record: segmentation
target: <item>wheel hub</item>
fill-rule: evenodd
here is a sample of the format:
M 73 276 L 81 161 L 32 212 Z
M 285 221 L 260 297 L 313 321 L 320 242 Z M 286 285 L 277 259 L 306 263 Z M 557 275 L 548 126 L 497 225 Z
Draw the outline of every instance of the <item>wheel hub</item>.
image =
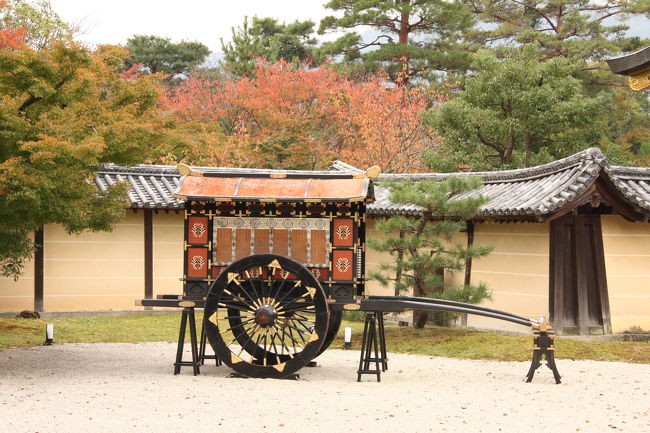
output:
M 255 315 L 255 322 L 263 328 L 269 327 L 274 325 L 277 318 L 277 312 L 273 306 L 269 305 L 262 305 L 256 310 Z

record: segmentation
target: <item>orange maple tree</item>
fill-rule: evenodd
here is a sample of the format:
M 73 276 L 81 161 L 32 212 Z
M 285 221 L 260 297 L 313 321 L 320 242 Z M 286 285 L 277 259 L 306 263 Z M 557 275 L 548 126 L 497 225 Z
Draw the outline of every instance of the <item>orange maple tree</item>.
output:
M 282 61 L 274 64 L 259 61 L 253 78 L 210 80 L 197 76 L 192 77 L 164 97 L 163 105 L 174 113 L 181 122 L 199 124 L 206 128 L 217 128 L 222 132 L 210 146 L 186 148 L 181 157 L 194 164 L 278 168 L 311 169 L 325 168 L 334 158 L 342 159 L 361 168 L 379 164 L 387 172 L 417 171 L 423 167 L 420 154 L 423 149 L 437 142 L 437 135 L 421 122 L 421 113 L 443 97 L 435 92 L 390 85 L 385 75 L 374 76 L 363 82 L 357 82 L 337 73 L 327 66 L 312 68 L 307 65 L 297 68 Z
M 26 35 L 26 31 L 22 28 L 2 27 L 4 28 L 0 28 L 0 49 L 6 48 L 15 49 L 19 48 L 23 45 Z M 0 11 L 6 8 L 10 7 L 9 0 L 0 0 Z

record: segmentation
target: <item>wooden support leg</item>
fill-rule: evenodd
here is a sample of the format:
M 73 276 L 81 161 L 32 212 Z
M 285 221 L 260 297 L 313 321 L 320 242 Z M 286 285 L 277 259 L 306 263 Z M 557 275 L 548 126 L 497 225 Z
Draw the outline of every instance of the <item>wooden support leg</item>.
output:
M 561 382 L 561 377 L 558 370 L 557 369 L 554 358 L 554 351 L 550 351 L 546 353 L 547 366 L 552 370 L 556 384 L 560 384 Z
M 198 353 L 195 317 L 193 307 L 185 307 L 182 312 L 178 343 L 177 348 L 176 360 L 174 364 L 174 374 L 176 375 L 180 373 L 181 367 L 186 366 L 192 366 L 194 375 L 200 374 L 200 361 Z M 188 320 L 190 327 L 190 340 L 192 361 L 183 361 L 183 355 L 184 343 Z
M 364 330 L 362 340 L 362 344 L 360 353 L 360 357 L 358 371 L 358 380 L 356 381 L 360 382 L 361 380 L 362 373 L 363 369 L 364 357 L 366 346 L 368 332 L 369 322 L 366 315 L 366 319 L 364 323 Z
M 197 340 L 196 325 L 194 312 L 194 308 L 189 308 L 190 311 L 188 312 L 190 325 L 191 350 L 193 373 L 195 376 L 200 374 L 200 360 L 198 355 Z
M 183 309 L 181 319 L 179 337 L 178 341 L 177 350 L 176 360 L 174 364 L 174 375 L 179 375 L 182 364 L 182 359 L 186 329 L 188 315 L 187 314 L 186 309 Z
M 382 363 L 382 370 L 384 372 L 388 369 L 387 362 L 388 360 L 386 348 L 385 332 L 384 323 L 384 313 L 380 312 L 376 312 L 378 323 L 379 339 Z

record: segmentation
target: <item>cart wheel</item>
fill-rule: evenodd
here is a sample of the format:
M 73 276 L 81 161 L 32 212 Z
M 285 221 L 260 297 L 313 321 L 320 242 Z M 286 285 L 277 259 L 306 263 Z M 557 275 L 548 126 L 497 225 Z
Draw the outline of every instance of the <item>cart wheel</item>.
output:
M 292 259 L 272 254 L 260 254 L 241 259 L 228 266 L 212 284 L 205 303 L 205 329 L 212 348 L 221 360 L 240 374 L 251 377 L 285 377 L 297 371 L 318 355 L 328 334 L 329 324 L 329 309 L 323 289 L 310 271 Z
M 335 338 L 340 328 L 342 320 L 342 311 L 330 311 L 329 325 L 325 339 L 319 351 L 318 355 L 322 354 L 331 344 Z

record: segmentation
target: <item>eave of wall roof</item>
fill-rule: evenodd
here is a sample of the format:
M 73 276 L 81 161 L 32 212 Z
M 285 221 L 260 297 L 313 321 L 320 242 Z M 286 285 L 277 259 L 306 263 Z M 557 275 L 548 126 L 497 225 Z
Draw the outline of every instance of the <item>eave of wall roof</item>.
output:
M 650 168 L 610 166 L 600 149 L 591 148 L 563 159 L 535 167 L 513 170 L 463 173 L 381 174 L 375 189 L 376 201 L 368 206 L 368 214 L 378 216 L 385 216 L 397 214 L 414 215 L 421 211 L 417 206 L 392 203 L 389 199 L 389 191 L 380 184 L 389 181 L 419 180 L 430 179 L 443 180 L 453 176 L 476 176 L 483 178 L 483 186 L 477 190 L 466 193 L 460 197 L 486 196 L 492 199 L 482 207 L 477 219 L 534 221 L 542 221 L 567 212 L 578 205 L 594 192 L 595 186 L 609 185 L 607 193 L 617 195 L 631 219 L 646 219 L 650 214 Z M 109 164 L 98 170 L 94 180 L 100 190 L 105 191 L 108 186 L 118 181 L 128 182 L 131 186 L 129 197 L 132 208 L 146 208 L 179 209 L 184 207 L 184 202 L 171 196 L 179 186 L 180 176 L 175 166 L 159 165 L 141 165 L 133 167 L 125 167 Z M 206 167 L 196 167 L 201 170 L 235 174 L 248 173 L 271 173 L 324 174 L 328 171 L 307 171 Z M 364 171 L 340 161 L 335 161 L 329 170 L 353 173 L 360 173 Z
M 481 177 L 484 185 L 478 189 L 458 196 L 459 199 L 482 196 L 491 198 L 489 202 L 481 207 L 476 219 L 511 220 L 530 220 L 543 221 L 568 212 L 579 205 L 592 193 L 599 177 L 612 184 L 626 206 L 625 215 L 632 219 L 645 219 L 650 213 L 650 168 L 611 167 L 602 152 L 596 148 L 591 148 L 568 157 L 546 164 L 529 168 L 489 172 L 453 173 L 389 174 L 381 175 L 375 191 L 376 201 L 369 206 L 369 213 L 377 215 L 392 215 L 396 214 L 417 215 L 421 209 L 417 206 L 392 203 L 389 199 L 389 192 L 381 185 L 382 181 L 386 182 L 399 181 L 443 180 L 453 177 Z
M 616 74 L 623 75 L 627 75 L 643 68 L 650 64 L 650 46 L 649 46 L 628 55 L 606 60 L 611 71 Z

